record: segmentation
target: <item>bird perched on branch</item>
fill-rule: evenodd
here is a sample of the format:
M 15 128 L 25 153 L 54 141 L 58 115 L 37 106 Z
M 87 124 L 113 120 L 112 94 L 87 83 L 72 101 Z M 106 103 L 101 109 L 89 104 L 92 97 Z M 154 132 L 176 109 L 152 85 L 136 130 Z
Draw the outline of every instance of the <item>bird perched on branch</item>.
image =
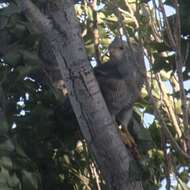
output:
M 102 93 L 108 108 L 110 112 L 113 117 L 122 127 L 127 132 L 127 127 L 132 114 L 132 110 L 134 103 L 139 99 L 141 89 L 143 85 L 145 77 L 145 70 L 144 61 L 143 50 L 142 46 L 134 42 L 130 41 L 127 42 L 122 40 L 121 38 L 116 37 L 109 47 L 110 59 L 109 61 L 95 68 L 94 72 L 100 87 Z
M 94 73 L 96 77 L 102 93 L 108 108 L 112 116 L 117 123 L 123 127 L 125 133 L 120 134 L 125 136 L 126 133 L 128 133 L 127 127 L 132 114 L 132 110 L 134 103 L 139 99 L 140 91 L 143 85 L 145 76 L 145 72 L 143 50 L 142 46 L 134 42 L 130 41 L 126 42 L 117 37 L 116 37 L 109 47 L 110 59 L 109 61 L 94 68 Z M 52 64 L 55 59 L 51 52 L 53 50 L 47 48 L 49 46 L 45 40 L 42 40 L 39 53 L 45 65 L 44 69 L 48 76 L 50 76 L 50 80 L 56 90 L 59 88 L 64 95 L 67 93 L 64 93 L 65 89 L 64 83 L 62 78 L 60 72 L 58 65 Z M 66 98 L 64 105 L 61 106 L 64 118 L 69 118 L 68 113 L 72 118 L 67 122 L 73 121 L 74 112 L 73 111 L 68 98 Z M 130 133 L 127 138 L 123 138 L 124 143 L 130 145 L 134 143 L 132 138 L 130 138 Z M 124 142 L 128 139 L 130 142 Z M 69 124 L 69 126 L 73 124 Z M 70 111 L 69 113 L 68 108 Z M 57 110 L 60 111 L 60 109 Z

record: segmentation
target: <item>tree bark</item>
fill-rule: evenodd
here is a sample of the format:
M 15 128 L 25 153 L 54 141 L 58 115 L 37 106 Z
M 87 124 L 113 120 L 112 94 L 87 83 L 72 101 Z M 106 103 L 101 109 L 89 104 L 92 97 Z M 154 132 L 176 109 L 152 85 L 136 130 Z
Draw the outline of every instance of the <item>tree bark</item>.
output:
M 143 189 L 140 179 L 133 180 L 129 175 L 129 169 L 131 160 L 131 156 L 125 146 L 122 142 L 116 129 L 112 118 L 107 108 L 101 93 L 89 62 L 87 58 L 84 46 L 80 36 L 80 28 L 75 16 L 73 5 L 71 0 L 50 0 L 48 17 L 42 14 L 36 6 L 29 0 L 22 0 L 22 5 L 26 16 L 34 26 L 38 29 L 48 42 L 55 59 L 54 62 L 60 69 L 62 78 L 66 85 L 71 103 L 79 123 L 83 135 L 101 170 L 101 171 L 105 178 L 108 189 L 113 190 L 139 190 Z

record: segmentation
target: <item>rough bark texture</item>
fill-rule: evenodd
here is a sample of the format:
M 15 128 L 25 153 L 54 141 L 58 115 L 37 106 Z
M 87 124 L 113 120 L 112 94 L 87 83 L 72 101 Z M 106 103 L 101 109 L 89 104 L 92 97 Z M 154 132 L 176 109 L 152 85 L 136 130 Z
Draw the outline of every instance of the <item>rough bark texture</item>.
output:
M 83 43 L 80 37 L 79 25 L 75 18 L 73 6 L 71 0 L 51 0 L 49 6 L 49 18 L 45 17 L 29 0 L 22 0 L 23 7 L 27 17 L 39 30 L 48 42 L 55 58 L 54 63 L 58 65 L 63 79 L 68 90 L 70 100 L 79 123 L 82 132 L 92 152 L 96 159 L 105 178 L 108 189 L 113 190 L 130 190 L 134 189 L 138 190 L 142 189 L 142 185 L 140 181 L 129 178 L 130 155 L 124 145 L 121 141 L 118 133 L 114 125 L 112 118 L 109 113 L 100 91 L 86 55 Z

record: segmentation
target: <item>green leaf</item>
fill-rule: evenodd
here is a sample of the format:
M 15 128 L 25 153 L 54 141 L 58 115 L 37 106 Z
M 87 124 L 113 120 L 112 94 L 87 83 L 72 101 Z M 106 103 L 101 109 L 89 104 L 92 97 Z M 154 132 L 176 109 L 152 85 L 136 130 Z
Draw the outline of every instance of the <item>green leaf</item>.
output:
M 183 182 L 180 178 L 177 178 L 178 184 L 177 185 L 177 189 L 182 190 L 190 190 L 190 189 L 187 185 L 187 184 Z
M 15 189 L 17 190 L 21 190 L 21 187 L 20 182 L 17 176 L 15 175 L 17 174 L 14 174 L 10 175 L 9 170 L 8 170 L 3 167 L 1 167 L 0 174 L 0 188 L 4 190 L 11 190 Z
M 11 140 L 9 139 L 8 139 L 5 141 L 0 143 L 0 151 L 11 152 L 13 152 L 15 148 Z
M 13 164 L 10 158 L 8 157 L 3 156 L 1 157 L 0 158 L 0 167 L 3 166 L 3 167 L 8 169 L 12 169 L 13 165 Z
M 13 65 L 17 65 L 19 63 L 21 56 L 18 50 L 14 49 L 13 50 L 7 53 L 3 58 L 6 64 Z
M 38 190 L 38 178 L 36 174 L 34 173 L 29 172 L 25 170 L 23 170 L 22 173 L 22 183 L 23 189 L 30 190 Z
M 9 17 L 15 14 L 21 13 L 21 10 L 18 4 L 12 3 L 11 2 L 8 6 L 2 9 L 0 9 L 0 16 L 5 16 Z

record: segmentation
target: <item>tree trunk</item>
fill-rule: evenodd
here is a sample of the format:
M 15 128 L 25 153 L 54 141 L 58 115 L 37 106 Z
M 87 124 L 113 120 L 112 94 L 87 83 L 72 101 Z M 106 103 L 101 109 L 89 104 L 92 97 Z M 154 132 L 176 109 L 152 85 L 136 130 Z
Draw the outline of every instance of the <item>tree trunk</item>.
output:
M 83 135 L 101 170 L 101 171 L 105 178 L 108 189 L 113 190 L 143 190 L 141 181 L 139 179 L 135 180 L 131 180 L 129 173 L 129 169 L 131 157 L 124 144 L 123 144 L 115 127 L 112 119 L 104 101 L 86 55 L 83 43 L 80 37 L 80 28 L 75 16 L 73 6 L 71 0 L 50 0 L 48 18 L 40 12 L 38 8 L 32 4 L 30 0 L 22 0 L 23 9 L 27 18 L 28 18 L 42 34 L 48 42 L 55 59 L 53 64 L 58 65 L 61 72 L 61 76 L 67 88 L 72 106 L 77 118 Z

